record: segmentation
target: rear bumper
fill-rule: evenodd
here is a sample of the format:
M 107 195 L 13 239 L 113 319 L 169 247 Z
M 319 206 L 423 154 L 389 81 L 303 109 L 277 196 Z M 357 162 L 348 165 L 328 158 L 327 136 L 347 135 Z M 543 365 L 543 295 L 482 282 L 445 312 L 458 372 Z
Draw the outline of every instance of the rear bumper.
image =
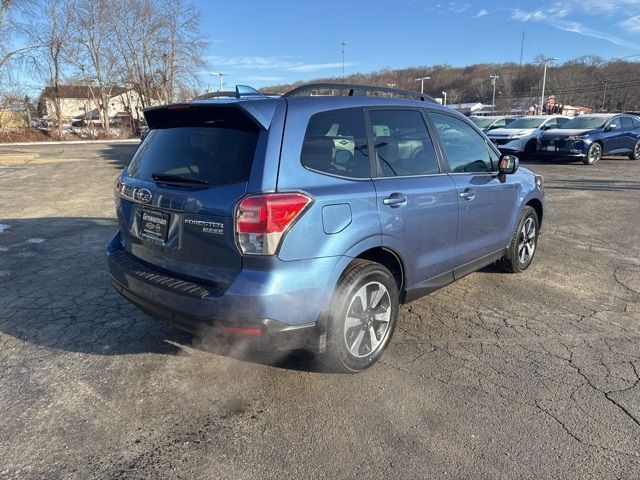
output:
M 112 284 L 117 291 L 147 314 L 155 318 L 166 322 L 180 329 L 200 337 L 206 337 L 211 335 L 229 342 L 241 340 L 261 348 L 266 348 L 276 350 L 289 350 L 302 348 L 307 345 L 316 327 L 315 323 L 304 325 L 287 325 L 281 322 L 269 319 L 258 319 L 230 322 L 226 319 L 212 317 L 206 318 L 195 317 L 185 313 L 177 311 L 150 301 L 138 295 L 117 282 L 111 277 Z
M 200 336 L 210 333 L 245 339 L 276 349 L 287 349 L 304 347 L 313 332 L 320 314 L 328 309 L 333 291 L 345 259 L 341 257 L 331 257 L 301 261 L 287 262 L 269 258 L 261 268 L 243 268 L 231 284 L 225 289 L 217 289 L 206 284 L 200 284 L 173 277 L 138 261 L 123 250 L 118 233 L 107 247 L 108 268 L 113 285 L 122 295 L 154 317 L 168 322 L 181 329 Z

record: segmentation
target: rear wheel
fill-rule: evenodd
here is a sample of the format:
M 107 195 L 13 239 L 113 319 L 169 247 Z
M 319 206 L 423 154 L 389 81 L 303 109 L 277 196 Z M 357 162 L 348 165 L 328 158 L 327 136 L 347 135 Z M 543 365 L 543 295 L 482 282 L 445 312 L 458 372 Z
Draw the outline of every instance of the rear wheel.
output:
M 333 371 L 352 373 L 363 371 L 379 359 L 392 336 L 397 320 L 399 306 L 397 282 L 387 268 L 377 263 L 363 260 L 355 260 L 343 274 L 334 293 L 327 328 L 327 347 L 321 358 L 322 362 Z
M 530 265 L 533 259 L 536 249 L 539 230 L 539 221 L 538 216 L 534 208 L 527 206 L 523 209 L 520 217 L 517 228 L 510 242 L 507 253 L 498 263 L 499 266 L 503 271 L 511 273 L 520 273 L 527 269 Z
M 633 151 L 629 155 L 629 159 L 634 160 L 640 160 L 640 140 L 638 140 L 635 144 Z
M 592 165 L 596 163 L 601 159 L 602 155 L 602 146 L 598 143 L 593 143 L 590 147 L 585 158 L 583 159 L 583 163 L 587 165 Z

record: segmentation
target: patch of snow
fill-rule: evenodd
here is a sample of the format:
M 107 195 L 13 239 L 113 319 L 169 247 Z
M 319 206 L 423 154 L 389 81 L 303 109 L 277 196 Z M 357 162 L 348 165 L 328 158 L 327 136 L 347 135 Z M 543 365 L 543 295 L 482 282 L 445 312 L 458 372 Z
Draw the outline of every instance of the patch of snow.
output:
M 8 270 L 0 270 L 0 278 L 2 277 L 6 277 L 10 275 L 12 273 Z
M 28 243 L 37 244 L 42 243 L 46 241 L 46 239 L 37 237 L 33 238 L 31 238 L 26 241 Z
M 0 234 L 12 227 L 11 226 L 6 224 L 1 224 L 0 222 Z

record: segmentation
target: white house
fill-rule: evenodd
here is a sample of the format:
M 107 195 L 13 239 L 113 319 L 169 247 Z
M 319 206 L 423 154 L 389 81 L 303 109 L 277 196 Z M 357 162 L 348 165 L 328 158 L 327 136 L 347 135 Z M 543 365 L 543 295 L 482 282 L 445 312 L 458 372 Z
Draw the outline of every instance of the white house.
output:
M 40 112 L 43 118 L 55 119 L 56 115 L 54 99 L 58 97 L 61 101 L 61 120 L 66 121 L 76 118 L 99 118 L 99 103 L 102 96 L 100 88 L 87 85 L 60 85 L 57 96 L 54 87 L 48 86 L 43 90 L 40 101 Z M 105 89 L 109 102 L 107 114 L 111 117 L 115 115 L 129 115 L 135 119 L 141 119 L 143 115 L 142 111 L 144 107 L 155 106 L 163 103 L 162 96 L 158 90 L 156 97 L 147 99 L 143 102 L 141 97 L 134 89 L 116 86 Z

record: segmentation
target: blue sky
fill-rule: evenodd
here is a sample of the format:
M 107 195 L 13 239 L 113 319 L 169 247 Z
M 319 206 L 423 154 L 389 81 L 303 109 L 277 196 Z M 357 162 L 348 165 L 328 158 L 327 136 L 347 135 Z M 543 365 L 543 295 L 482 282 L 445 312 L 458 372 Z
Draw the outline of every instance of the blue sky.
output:
M 195 0 L 202 13 L 202 30 L 211 42 L 208 50 L 209 72 L 227 72 L 226 81 L 230 87 L 238 83 L 258 87 L 341 74 L 341 42 L 346 41 L 346 73 L 365 72 L 389 68 L 447 63 L 456 66 L 485 62 L 519 62 L 522 32 L 525 31 L 524 62 L 531 61 L 539 54 L 560 58 L 561 62 L 586 54 L 612 58 L 640 54 L 640 0 L 582 0 L 546 1 L 498 2 L 393 0 L 351 1 L 324 0 L 320 2 L 272 0 L 268 2 L 219 3 L 208 0 Z M 218 80 L 202 71 L 202 83 L 217 88 Z

